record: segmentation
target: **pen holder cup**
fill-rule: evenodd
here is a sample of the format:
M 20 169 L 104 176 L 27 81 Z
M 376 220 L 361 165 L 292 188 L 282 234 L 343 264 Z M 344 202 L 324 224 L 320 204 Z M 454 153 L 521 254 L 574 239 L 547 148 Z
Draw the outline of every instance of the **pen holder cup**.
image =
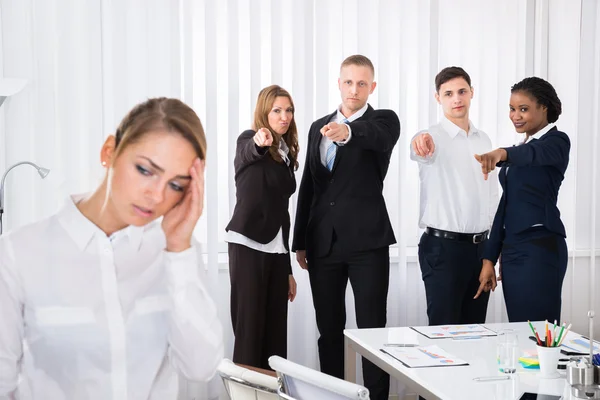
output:
M 592 367 L 584 363 L 577 362 L 572 360 L 567 366 L 566 371 L 566 378 L 569 385 L 574 386 L 578 385 L 587 386 L 592 385 L 596 379 L 598 372 L 597 367 Z
M 545 347 L 537 345 L 537 349 L 540 368 L 540 377 L 545 378 L 554 378 L 559 375 L 557 370 L 558 362 L 560 355 L 560 347 Z

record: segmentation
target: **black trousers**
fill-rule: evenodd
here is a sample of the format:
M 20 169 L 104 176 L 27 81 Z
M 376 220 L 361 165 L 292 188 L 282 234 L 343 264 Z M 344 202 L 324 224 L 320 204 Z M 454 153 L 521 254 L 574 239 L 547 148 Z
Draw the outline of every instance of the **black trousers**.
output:
M 503 291 L 507 308 L 508 317 L 510 322 L 536 321 L 541 320 L 560 321 L 562 286 L 567 267 L 568 257 L 566 241 L 563 237 L 548 231 L 542 227 L 536 227 L 521 233 L 517 237 L 506 238 L 502 249 L 501 256 Z
M 287 324 L 290 254 L 275 254 L 260 252 L 239 244 L 229 243 L 228 247 L 231 289 L 231 297 L 230 302 L 232 323 L 235 339 L 233 357 L 233 362 L 270 370 L 268 359 L 272 354 L 287 358 Z
M 480 284 L 479 280 L 482 264 L 481 257 L 485 243 L 476 244 L 440 238 L 424 233 L 421 238 L 418 251 L 419 261 L 426 292 L 427 310 L 430 325 L 485 323 L 489 293 L 482 293 L 478 299 L 473 300 Z
M 338 249 L 334 240 L 330 254 L 325 257 L 309 260 L 309 275 L 318 329 L 320 334 L 318 341 L 319 355 L 321 371 L 330 375 L 344 379 L 344 331 L 346 320 L 345 297 L 348 280 L 350 280 L 355 298 L 356 321 L 359 328 L 374 328 L 385 327 L 387 312 L 387 298 L 389 282 L 389 247 L 368 251 L 342 254 Z M 364 383 L 369 390 L 371 400 L 388 400 L 389 390 L 389 375 L 364 358 L 362 359 Z

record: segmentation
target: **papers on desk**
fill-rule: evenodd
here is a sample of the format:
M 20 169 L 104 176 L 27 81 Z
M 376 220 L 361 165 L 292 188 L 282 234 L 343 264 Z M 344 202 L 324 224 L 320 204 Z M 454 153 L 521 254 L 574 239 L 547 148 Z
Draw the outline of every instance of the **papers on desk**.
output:
M 561 346 L 561 353 L 569 355 L 585 355 L 589 354 L 590 340 L 578 334 L 572 332 L 568 332 L 567 336 L 563 339 Z M 594 341 L 594 353 L 600 352 L 600 344 L 596 341 Z
M 467 325 L 448 325 L 434 326 L 412 327 L 411 328 L 427 337 L 431 339 L 446 338 L 470 338 L 488 336 L 497 336 L 496 332 L 492 331 L 485 327 L 479 324 L 469 324 Z
M 409 368 L 437 367 L 448 366 L 452 366 L 469 365 L 466 361 L 456 358 L 435 345 L 430 346 L 416 347 L 386 347 L 380 350 L 393 357 Z

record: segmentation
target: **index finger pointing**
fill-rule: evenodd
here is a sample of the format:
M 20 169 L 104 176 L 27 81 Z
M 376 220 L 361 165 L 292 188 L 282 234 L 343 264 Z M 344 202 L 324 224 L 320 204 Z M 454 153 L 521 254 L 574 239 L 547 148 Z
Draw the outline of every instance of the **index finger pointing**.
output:
M 486 283 L 485 282 L 481 282 L 477 292 L 473 299 L 477 299 L 483 291 L 485 287 Z

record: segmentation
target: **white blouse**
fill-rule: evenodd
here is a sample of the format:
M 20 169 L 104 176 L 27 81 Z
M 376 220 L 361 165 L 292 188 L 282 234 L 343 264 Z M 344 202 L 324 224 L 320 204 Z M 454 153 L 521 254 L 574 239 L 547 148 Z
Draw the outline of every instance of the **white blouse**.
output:
M 198 245 L 179 253 L 165 252 L 166 242 L 159 220 L 141 228 L 131 226 L 108 237 L 81 213 L 71 199 L 56 215 L 0 237 L 0 398 L 69 400 L 74 399 L 122 400 L 176 399 L 178 391 L 177 371 L 190 380 L 207 380 L 213 375 L 223 355 L 222 328 L 217 315 L 216 307 L 207 290 Z

